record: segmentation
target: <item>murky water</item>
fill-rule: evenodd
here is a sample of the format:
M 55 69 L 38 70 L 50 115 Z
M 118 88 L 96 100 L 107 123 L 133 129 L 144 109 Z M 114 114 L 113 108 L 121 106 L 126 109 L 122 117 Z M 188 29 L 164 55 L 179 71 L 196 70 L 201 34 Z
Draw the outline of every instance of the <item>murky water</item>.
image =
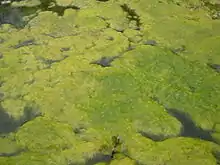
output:
M 122 27 L 123 21 L 119 21 L 115 18 L 102 17 L 103 18 L 96 22 L 102 24 L 107 24 L 97 32 L 95 28 L 88 32 L 85 36 L 81 36 L 75 40 L 72 40 L 74 37 L 78 37 L 78 33 L 75 35 L 56 37 L 51 34 L 44 35 L 44 37 L 49 37 L 50 39 L 41 37 L 46 33 L 41 33 L 39 39 L 47 44 L 38 44 L 35 38 L 26 38 L 15 43 L 12 40 L 8 47 L 6 48 L 2 45 L 9 41 L 6 41 L 6 37 L 0 34 L 0 64 L 4 64 L 5 66 L 1 66 L 3 74 L 0 73 L 0 136 L 8 140 L 14 135 L 23 137 L 23 132 L 21 134 L 17 135 L 17 131 L 28 122 L 33 121 L 38 117 L 52 118 L 57 123 L 65 123 L 69 126 L 79 119 L 83 121 L 83 118 L 89 117 L 87 120 L 90 121 L 90 126 L 85 130 L 75 129 L 71 132 L 73 137 L 65 136 L 62 130 L 56 135 L 53 135 L 56 140 L 57 137 L 63 138 L 67 142 L 72 141 L 64 147 L 60 144 L 61 151 L 68 158 L 65 158 L 67 161 L 64 162 L 71 162 L 70 164 L 73 165 L 75 161 L 71 160 L 71 153 L 67 146 L 71 146 L 70 144 L 74 143 L 73 147 L 75 151 L 75 141 L 79 142 L 83 149 L 79 149 L 79 152 L 84 149 L 85 151 L 82 151 L 82 157 L 80 159 L 85 159 L 86 165 L 92 165 L 100 162 L 104 162 L 109 165 L 115 158 L 113 158 L 112 151 L 115 148 L 108 144 L 111 148 L 104 153 L 95 147 L 100 145 L 96 142 L 100 140 L 100 143 L 110 143 L 106 141 L 112 136 L 113 132 L 117 130 L 120 130 L 119 133 L 127 135 L 134 119 L 136 123 L 144 123 L 144 120 L 152 120 L 152 122 L 155 122 L 155 127 L 151 129 L 167 129 L 161 126 L 157 123 L 158 118 L 163 118 L 157 114 L 157 111 L 152 111 L 152 113 L 155 113 L 155 116 L 150 113 L 151 109 L 146 108 L 145 111 L 139 104 L 144 104 L 144 100 L 146 101 L 146 98 L 141 101 L 142 93 L 151 94 L 148 89 L 147 83 L 154 84 L 149 88 L 152 88 L 152 91 L 156 89 L 155 85 L 161 82 L 162 87 L 164 82 L 169 84 L 170 82 L 163 81 L 169 79 L 169 75 L 173 79 L 178 77 L 176 75 L 172 77 L 171 75 L 172 73 L 168 73 L 169 69 L 175 66 L 166 66 L 169 60 L 161 60 L 156 61 L 155 66 L 148 64 L 142 63 L 142 61 L 138 61 L 138 52 L 134 59 L 137 59 L 137 67 L 141 67 L 147 65 L 150 67 L 141 71 L 144 73 L 137 72 L 135 67 L 131 67 L 131 69 L 126 70 L 130 65 L 126 65 L 126 59 L 129 61 L 129 53 L 132 54 L 133 52 L 140 51 L 145 55 L 141 49 L 141 46 L 143 49 L 149 50 L 146 56 L 151 56 L 152 54 L 162 53 L 159 51 L 164 50 L 169 57 L 177 56 L 175 59 L 179 59 L 173 62 L 173 65 L 179 61 L 185 52 L 187 54 L 187 50 L 190 49 L 190 45 L 180 47 L 182 44 L 178 41 L 176 44 L 170 45 L 169 42 L 165 43 L 167 39 L 165 33 L 164 36 L 156 35 L 157 29 L 150 27 L 158 23 L 156 19 L 153 21 L 153 14 L 149 12 L 151 14 L 144 16 L 142 15 L 145 11 L 141 8 L 141 14 L 133 8 L 137 7 L 138 2 L 133 4 L 133 7 L 128 3 L 122 3 L 118 6 L 125 18 L 125 24 L 129 24 L 133 22 L 133 28 Z M 169 114 L 166 116 L 168 118 L 167 121 L 172 123 L 171 120 L 168 116 L 178 121 L 181 127 L 179 134 L 171 135 L 168 132 L 167 135 L 161 133 L 161 134 L 151 133 L 141 130 L 141 131 L 133 132 L 134 137 L 129 137 L 130 135 L 124 138 L 125 140 L 125 144 L 128 145 L 126 154 L 124 152 L 118 153 L 126 157 L 131 161 L 140 162 L 141 165 L 149 159 L 157 159 L 158 163 L 161 163 L 159 158 L 154 158 L 153 154 L 149 152 L 159 146 L 168 140 L 171 140 L 178 137 L 188 137 L 193 139 L 200 139 L 204 141 L 204 144 L 201 141 L 201 144 L 205 145 L 207 141 L 217 146 L 219 145 L 219 140 L 212 135 L 218 133 L 215 128 L 217 123 L 214 123 L 212 129 L 202 129 L 191 117 L 192 114 L 189 114 L 179 109 L 166 108 L 163 109 Z M 10 83 L 4 76 L 7 76 L 5 69 L 7 66 L 11 67 L 11 62 L 13 63 L 12 53 L 17 58 L 20 59 L 14 63 L 19 64 L 17 68 L 22 70 L 19 65 L 21 64 L 28 65 L 25 62 L 30 62 L 30 65 L 35 65 L 34 59 L 38 60 L 38 63 L 43 63 L 48 66 L 46 71 L 39 69 L 30 74 L 35 76 L 29 83 L 24 83 L 22 87 L 35 91 L 37 88 L 43 88 L 46 92 L 45 96 L 43 94 L 34 96 L 33 92 L 27 94 L 26 100 L 35 98 L 39 103 L 41 98 L 42 105 L 35 104 L 27 104 L 27 106 L 24 106 L 22 115 L 18 118 L 13 117 L 3 105 L 3 103 L 6 100 L 5 91 L 8 90 L 7 94 L 14 91 L 9 91 L 12 90 L 13 85 L 7 88 L 5 86 L 8 86 L 3 83 Z M 31 20 L 38 17 L 39 13 L 47 11 L 51 11 L 56 14 L 59 19 L 56 20 L 62 20 L 62 17 L 67 9 L 73 9 L 76 13 L 82 17 L 82 22 L 79 21 L 80 26 L 72 26 L 71 30 L 83 28 L 79 33 L 85 33 L 87 26 L 90 26 L 90 23 L 83 25 L 83 16 L 87 14 L 89 19 L 93 13 L 95 16 L 93 19 L 100 18 L 97 13 L 84 10 L 86 13 L 78 14 L 81 9 L 78 5 L 61 6 L 52 1 L 41 1 L 41 4 L 33 7 L 12 7 L 10 4 L 3 4 L 0 6 L 0 25 L 9 24 L 19 30 L 28 29 L 31 26 L 28 24 Z M 77 77 L 73 70 L 76 70 L 80 68 L 92 70 L 91 68 L 95 68 L 95 72 L 101 74 L 98 76 L 94 74 L 94 77 L 98 78 L 94 81 L 99 81 L 99 86 L 82 87 L 82 90 L 80 85 L 85 85 L 86 78 L 83 78 L 83 81 L 78 80 L 79 82 L 72 81 L 72 77 L 76 76 Z M 134 100 L 136 99 L 139 103 L 133 106 L 138 106 L 136 111 L 139 111 L 139 116 L 135 118 L 133 112 L 125 112 L 125 109 L 122 108 L 121 109 L 114 105 L 116 101 L 118 105 L 123 107 L 123 92 L 128 94 L 125 96 L 134 98 L 133 93 L 128 93 L 133 90 L 135 91 L 140 89 L 144 91 L 138 93 Z M 109 74 L 111 76 L 112 73 L 119 74 L 124 69 L 126 72 L 123 72 L 126 79 L 128 76 L 135 77 L 130 82 L 127 82 L 132 84 L 133 81 L 137 79 L 137 82 L 143 79 L 144 81 L 143 83 L 146 86 L 141 87 L 134 90 L 134 86 L 129 86 L 130 90 L 126 91 L 128 86 L 122 84 L 119 88 L 117 85 L 124 82 L 119 78 L 118 83 L 113 75 L 113 80 L 107 82 Z M 25 147 L 13 150 L 9 152 L 0 151 L 0 156 L 1 158 L 21 155 L 24 152 L 32 154 L 33 151 L 35 152 L 35 148 L 31 148 L 31 152 Z M 220 6 L 218 4 L 204 3 L 209 8 L 208 14 L 211 15 L 213 21 L 219 21 L 219 10 Z M 218 80 L 219 65 L 217 61 L 216 63 L 207 63 L 204 68 L 207 67 L 205 70 Z M 109 98 L 112 99 L 112 102 L 107 101 L 102 104 L 102 100 L 104 97 L 108 97 L 100 92 L 101 88 L 98 87 L 103 85 L 103 88 L 109 88 Z M 125 55 L 119 57 L 116 61 L 113 58 L 118 56 L 104 56 L 110 52 L 124 52 Z M 87 42 L 87 39 L 81 43 L 80 39 L 85 38 L 91 34 L 91 38 L 98 35 L 100 38 L 95 38 L 90 45 Z M 146 153 L 139 152 L 141 156 L 139 157 L 138 145 L 139 147 L 151 146 L 152 148 L 148 150 L 145 148 Z M 83 66 L 76 64 L 72 61 L 80 59 L 81 61 L 86 61 L 85 66 L 87 67 L 83 68 Z M 141 35 L 142 39 L 136 43 L 133 41 L 132 35 L 134 35 L 136 32 L 140 38 Z M 188 89 L 187 92 L 184 91 L 187 87 L 185 82 L 190 83 L 188 80 L 183 81 L 182 90 L 183 95 L 188 92 L 190 93 Z M 219 165 L 219 151 L 213 152 L 214 157 Z M 124 46 L 110 48 L 111 50 L 105 51 L 115 41 L 117 46 L 124 44 Z M 81 48 L 82 51 L 80 55 L 85 54 L 85 58 L 78 56 L 78 52 L 73 52 L 79 48 Z M 145 74 L 147 75 L 146 70 L 148 69 L 149 73 L 151 69 L 155 69 L 155 76 L 153 72 L 149 77 L 144 75 Z M 94 154 L 88 158 L 88 154 L 86 154 L 88 146 L 88 152 L 93 152 L 93 150 L 89 148 L 90 147 L 94 147 Z M 197 24 L 194 22 L 187 22 L 190 30 L 194 28 L 192 25 Z M 117 89 L 114 89 L 116 92 L 112 91 L 109 84 L 114 83 Z M 167 20 L 165 19 L 160 21 L 168 21 L 176 17 L 174 15 L 167 17 Z M 96 102 L 97 106 L 96 110 L 94 114 L 90 114 Z M 186 75 L 183 72 L 177 69 L 179 77 Z M 203 91 L 198 91 L 198 95 L 195 94 L 195 97 L 199 101 L 198 96 L 203 94 Z M 112 99 L 115 93 L 119 94 L 119 101 L 116 99 Z M 71 100 L 71 97 L 77 92 L 78 88 L 81 92 L 72 98 L 75 100 Z M 104 133 L 96 134 L 96 129 L 103 130 Z M 218 105 L 210 105 L 210 109 L 214 111 L 213 108 L 215 106 L 217 110 Z M 112 122 L 112 128 L 109 128 L 110 124 L 106 124 L 105 121 L 109 121 Z M 132 143 L 127 141 L 132 141 L 129 138 L 133 139 L 137 138 L 136 142 Z M 213 85 L 213 91 L 218 90 L 218 86 Z M 207 69 L 209 67 L 216 71 L 216 74 Z M 197 92 L 195 86 L 194 90 L 191 90 L 192 95 Z M 100 1 L 99 4 L 109 3 L 109 1 Z M 42 130 L 48 133 L 48 139 L 50 135 L 50 130 Z M 53 49 L 59 50 L 59 59 L 56 51 L 53 52 Z M 12 74 L 12 79 L 14 78 L 13 71 L 9 71 L 8 74 Z M 59 84 L 70 84 L 68 88 Z M 7 52 L 9 48 L 13 49 L 11 54 Z M 88 53 L 86 52 L 87 48 L 90 54 L 90 50 L 92 55 L 86 56 Z M 55 146 L 48 145 L 48 151 Z M 42 57 L 38 55 L 42 47 Z M 158 95 L 165 100 L 159 90 Z M 128 126 L 128 132 L 122 133 Z M 92 59 L 101 59 L 97 61 L 91 62 Z M 128 108 L 130 111 L 134 110 L 132 109 L 133 104 L 130 105 L 131 109 Z M 78 84 L 77 88 L 72 88 L 75 84 Z M 217 104 L 212 96 L 213 104 Z M 115 66 L 120 66 L 118 70 L 115 69 Z M 169 125 L 168 127 L 176 127 L 174 123 L 172 126 Z M 84 96 L 84 100 L 79 97 L 82 95 Z M 59 103 L 59 100 L 62 100 L 61 103 L 57 105 L 54 104 Z M 105 37 L 101 32 L 106 32 Z M 119 43 L 118 38 L 123 38 Z M 131 70 L 135 70 L 134 74 L 133 72 L 129 73 Z M 158 78 L 158 75 L 162 75 L 162 78 Z M 130 98 L 125 99 L 128 103 Z M 111 22 L 111 20 L 116 19 L 115 22 Z M 109 38 L 102 41 L 104 37 Z M 29 138 L 32 139 L 32 136 L 28 136 L 27 139 Z M 94 96 L 100 99 L 93 99 Z M 145 140 L 152 140 L 145 143 Z M 58 28 L 58 32 L 63 30 Z M 36 147 L 38 153 L 40 149 Z M 191 71 L 190 69 L 186 70 L 186 72 Z M 105 10 L 107 14 L 108 7 Z M 92 63 L 97 65 L 88 65 Z M 103 67 L 97 67 L 97 65 L 103 66 Z M 162 66 L 162 69 L 156 69 Z M 148 118 L 147 115 L 153 115 Z M 39 146 L 33 142 L 33 145 Z M 162 163 L 165 163 L 166 157 Z M 92 88 L 98 89 L 93 91 Z M 173 96 L 167 95 L 168 98 Z M 78 46 L 73 45 L 79 43 Z M 95 57 L 90 58 L 94 54 Z M 116 108 L 120 112 L 115 111 Z M 72 24 L 67 22 L 67 25 Z M 130 33 L 125 33 L 130 30 Z M 37 50 L 38 47 L 40 47 L 40 50 Z M 158 106 L 161 105 L 158 101 Z M 44 113 L 40 112 L 43 109 Z M 115 125 L 117 125 L 117 128 L 114 128 Z M 58 140 L 57 143 L 62 143 Z M 56 158 L 53 158 L 56 163 Z M 149 165 L 152 161 L 149 160 Z M 119 63 L 122 61 L 123 65 Z M 187 61 L 186 64 L 189 69 Z M 203 87 L 205 91 L 206 86 Z M 102 141 L 100 137 L 103 136 Z M 152 21 L 151 23 L 148 24 L 148 22 Z M 92 100 L 94 103 L 89 102 Z M 104 107 L 99 109 L 100 106 Z M 158 2 L 160 5 L 162 2 Z M 158 16 L 158 20 L 161 16 Z M 85 46 L 85 49 L 81 47 Z M 46 58 L 48 55 L 50 58 Z M 115 65 L 111 65 L 113 62 Z M 68 72 L 66 70 L 71 69 Z M 85 91 L 89 91 L 88 94 Z M 63 107 L 59 109 L 57 107 Z M 100 117 L 94 117 L 96 115 Z M 96 121 L 90 121 L 92 119 Z M 138 143 L 144 143 L 140 145 Z M 101 35 L 104 36 L 102 39 Z M 23 59 L 24 63 L 21 62 Z M 144 140 L 141 138 L 145 137 Z M 179 4 L 177 6 L 182 6 Z M 169 11 L 164 11 L 164 13 Z M 44 50 L 46 46 L 46 51 Z M 101 56 L 95 54 L 100 54 Z M 200 73 L 199 71 L 195 73 Z M 55 87 L 60 85 L 60 87 Z M 98 110 L 103 109 L 103 111 Z M 148 127 L 148 125 L 143 127 Z M 105 130 L 107 128 L 110 130 Z M 156 31 L 151 33 L 154 30 Z M 90 82 L 93 82 L 91 79 Z M 202 80 L 203 83 L 205 80 Z M 210 165 L 214 164 L 214 163 L 211 164 Z

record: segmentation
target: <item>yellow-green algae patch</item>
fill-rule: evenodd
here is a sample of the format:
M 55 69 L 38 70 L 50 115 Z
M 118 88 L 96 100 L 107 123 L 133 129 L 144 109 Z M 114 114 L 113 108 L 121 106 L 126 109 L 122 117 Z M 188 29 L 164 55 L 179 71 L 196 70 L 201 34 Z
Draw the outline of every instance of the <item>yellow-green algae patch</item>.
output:
M 148 105 L 149 96 L 157 96 L 166 106 L 183 110 L 191 114 L 193 118 L 197 121 L 201 120 L 201 125 L 212 128 L 212 124 L 218 121 L 217 117 L 219 114 L 216 108 L 220 105 L 218 104 L 219 88 L 219 78 L 215 73 L 201 65 L 201 64 L 189 62 L 181 58 L 163 50 L 146 46 L 138 49 L 130 54 L 135 56 L 136 60 L 133 64 L 131 63 L 123 66 L 124 70 L 119 72 L 113 70 L 111 74 L 106 72 L 99 76 L 99 80 L 104 86 L 100 98 L 105 99 L 101 102 L 96 96 L 93 103 L 98 104 L 94 111 L 98 108 L 101 110 L 107 108 L 106 113 L 113 113 L 115 108 L 117 109 L 127 109 L 125 108 L 121 108 L 122 105 L 131 108 L 137 106 L 144 106 L 144 103 Z M 112 97 L 115 101 L 113 102 L 105 98 L 104 96 Z M 143 108 L 143 112 L 148 111 L 147 108 Z M 191 90 L 192 87 L 196 89 L 193 93 Z M 131 115 L 132 116 L 140 112 L 140 110 Z M 215 82 L 211 85 L 210 81 Z M 132 65 L 136 65 L 134 69 Z M 128 69 L 131 65 L 132 69 Z M 209 95 L 209 99 L 205 98 Z M 132 112 L 124 110 L 128 113 Z M 108 106 L 109 102 L 111 106 Z M 120 111 L 116 111 L 118 114 Z M 203 90 L 205 88 L 208 90 Z M 190 104 L 185 104 L 186 102 Z M 122 57 L 121 61 L 123 61 Z
M 17 142 L 10 140 L 11 139 L 1 137 L 0 140 L 0 144 L 1 146 L 0 151 L 1 155 L 3 152 L 3 154 L 7 154 L 16 153 L 20 148 L 20 146 L 15 143 Z
M 41 164 L 55 164 L 64 165 L 73 163 L 82 164 L 91 159 L 98 153 L 111 155 L 113 147 L 111 136 L 119 135 L 123 142 L 122 146 L 119 150 L 123 156 L 114 158 L 110 164 L 134 164 L 138 162 L 142 164 L 164 164 L 175 165 L 196 164 L 213 165 L 217 163 L 212 153 L 213 149 L 219 150 L 219 146 L 209 142 L 191 138 L 179 137 L 181 130 L 181 122 L 167 113 L 166 107 L 172 108 L 188 113 L 197 126 L 205 130 L 211 130 L 214 124 L 219 121 L 220 80 L 219 75 L 205 65 L 207 61 L 219 63 L 219 44 L 220 25 L 218 20 L 211 20 L 206 9 L 192 10 L 187 7 L 191 6 L 200 6 L 201 2 L 179 1 L 180 5 L 165 2 L 161 3 L 151 0 L 147 1 L 108 1 L 108 2 L 60 0 L 56 2 L 61 6 L 74 5 L 83 8 L 79 10 L 67 9 L 62 17 L 50 11 L 39 12 L 38 16 L 31 20 L 23 30 L 17 30 L 9 25 L 3 25 L 0 31 L 1 37 L 6 41 L 0 45 L 4 58 L 0 59 L 0 79 L 3 83 L 0 89 L 4 94 L 4 98 L 1 104 L 7 113 L 17 119 L 22 115 L 27 102 L 33 102 L 38 105 L 43 116 L 26 123 L 15 133 L 16 143 L 27 150 L 14 157 L 0 157 L 0 164 L 11 165 L 17 163 L 18 165 Z M 144 46 L 139 46 L 134 50 L 127 52 L 120 58 L 114 61 L 111 68 L 104 68 L 89 64 L 92 60 L 96 60 L 104 56 L 112 56 L 117 55 L 128 48 L 129 44 L 137 43 L 143 39 L 154 39 L 159 43 L 158 47 Z M 129 29 L 132 24 L 128 18 L 128 11 L 123 11 L 121 5 L 125 3 L 131 8 L 135 10 L 140 17 L 141 24 L 140 31 Z M 13 45 L 32 38 L 36 39 L 37 45 L 25 46 L 14 50 Z M 185 44 L 187 51 L 176 56 L 168 49 L 178 47 Z M 156 142 L 151 139 L 142 136 L 140 132 L 161 136 L 164 141 Z M 213 138 L 219 141 L 219 131 L 217 126 Z M 68 51 L 60 51 L 64 48 L 68 48 Z M 157 98 L 159 103 L 152 99 Z
M 155 163 L 160 164 L 168 163 L 173 165 L 176 164 L 186 165 L 187 164 L 212 164 L 216 164 L 216 161 L 214 157 L 211 152 L 214 146 L 211 144 L 207 142 L 202 142 L 198 140 L 187 138 L 181 138 L 183 137 L 177 138 L 169 139 L 163 142 L 160 142 L 156 144 L 151 143 L 147 140 L 138 135 L 133 137 L 131 142 L 130 138 L 127 142 L 128 150 L 129 155 L 134 159 L 138 160 L 139 163 L 154 165 Z
M 128 158 L 122 158 L 120 159 L 116 159 L 111 162 L 110 165 L 125 165 L 123 164 L 130 165 L 136 165 L 136 162 L 135 161 Z
M 96 1 L 94 0 L 56 0 L 56 3 L 61 6 L 72 6 L 70 5 L 76 6 L 80 8 L 86 8 L 88 7 L 97 5 Z
M 47 154 L 47 161 L 53 163 L 57 162 L 58 163 L 65 164 L 67 161 L 77 163 L 83 163 L 94 155 L 99 152 L 99 150 L 103 144 L 105 138 L 96 134 L 95 139 L 87 139 L 87 140 L 82 137 L 76 135 L 73 131 L 73 127 L 67 124 L 46 118 L 40 117 L 28 123 L 20 128 L 15 137 L 18 144 L 22 146 L 27 149 L 29 154 L 31 155 L 35 153 L 43 156 L 43 155 Z M 19 156 L 21 159 L 23 155 L 28 153 L 25 153 Z
M 37 118 L 37 119 L 28 123 L 19 129 L 19 130 L 16 135 L 16 139 L 20 145 L 21 144 L 23 146 L 28 148 L 28 150 L 35 152 L 41 150 L 45 150 L 47 153 L 46 149 L 50 150 L 55 151 L 61 150 L 65 148 L 71 148 L 73 143 L 74 143 L 74 135 L 71 129 L 72 128 L 67 125 L 62 125 L 53 121 L 42 118 Z M 41 138 L 38 137 L 40 136 Z
M 15 7 L 21 7 L 19 6 L 23 7 L 21 6 L 33 7 L 41 4 L 40 0 L 29 0 L 31 1 L 27 0 L 23 0 L 19 2 L 14 1 L 14 3 L 13 1 L 11 5 Z

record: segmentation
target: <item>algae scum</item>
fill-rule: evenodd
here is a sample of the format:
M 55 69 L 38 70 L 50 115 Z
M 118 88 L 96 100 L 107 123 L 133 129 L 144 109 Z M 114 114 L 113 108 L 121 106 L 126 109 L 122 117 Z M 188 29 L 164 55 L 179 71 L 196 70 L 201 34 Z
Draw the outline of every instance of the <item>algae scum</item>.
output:
M 216 0 L 211 1 L 199 0 L 195 1 L 187 0 L 60 0 L 26 0 L 9 2 L 1 0 L 0 13 L 0 165 L 7 165 L 85 165 L 178 165 L 220 165 L 220 34 L 220 2 Z

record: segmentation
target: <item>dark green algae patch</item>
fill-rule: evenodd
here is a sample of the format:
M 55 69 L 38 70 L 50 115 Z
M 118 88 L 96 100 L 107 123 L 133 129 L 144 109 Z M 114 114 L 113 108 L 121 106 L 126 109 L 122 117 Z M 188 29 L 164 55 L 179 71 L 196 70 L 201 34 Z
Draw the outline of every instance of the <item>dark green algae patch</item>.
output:
M 213 165 L 219 164 L 220 140 L 220 126 L 219 122 L 220 114 L 220 76 L 218 70 L 220 62 L 219 54 L 220 32 L 220 20 L 211 18 L 211 10 L 217 13 L 219 9 L 201 1 L 146 1 L 128 1 L 124 0 L 92 1 L 59 0 L 55 1 L 36 1 L 30 2 L 24 1 L 11 3 L 17 13 L 20 8 L 24 12 L 14 18 L 13 11 L 9 17 L 1 17 L 0 38 L 0 138 L 0 165 L 52 164 L 65 165 L 76 165 L 108 164 L 112 165 L 127 164 L 153 165 L 157 164 L 182 165 L 188 164 Z M 114 59 L 108 67 L 89 64 L 101 58 L 110 59 L 115 56 L 120 57 Z M 112 137 L 117 137 L 121 142 L 116 144 Z M 7 12 L 11 12 L 9 4 Z

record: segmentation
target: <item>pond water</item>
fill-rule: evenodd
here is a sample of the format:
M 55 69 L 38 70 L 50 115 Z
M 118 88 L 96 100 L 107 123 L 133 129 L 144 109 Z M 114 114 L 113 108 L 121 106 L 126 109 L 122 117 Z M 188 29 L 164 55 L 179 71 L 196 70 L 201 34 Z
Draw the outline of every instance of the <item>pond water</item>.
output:
M 204 0 L 193 1 L 175 0 L 108 0 L 104 1 L 94 0 L 39 0 L 0 1 L 0 144 L 0 165 L 39 165 L 43 164 L 72 165 L 117 165 L 121 164 L 132 165 L 177 165 L 220 165 L 220 46 L 220 2 Z

